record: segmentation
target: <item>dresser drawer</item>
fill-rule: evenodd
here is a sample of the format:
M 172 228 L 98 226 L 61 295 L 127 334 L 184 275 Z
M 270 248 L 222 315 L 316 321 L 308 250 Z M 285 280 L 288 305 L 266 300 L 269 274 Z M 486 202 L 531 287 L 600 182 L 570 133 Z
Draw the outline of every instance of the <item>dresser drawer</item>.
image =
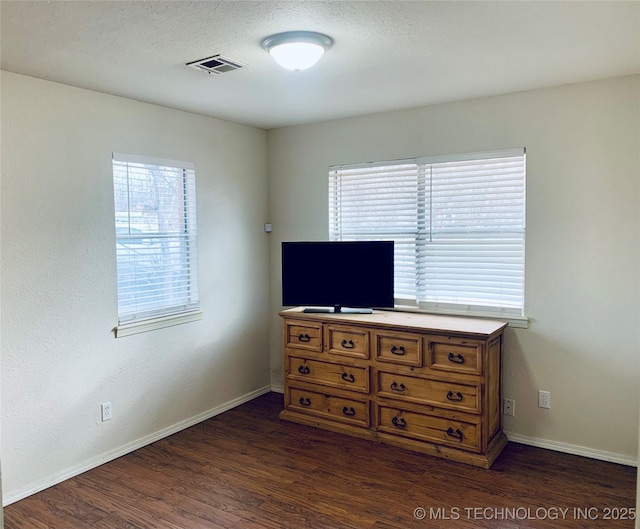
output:
M 446 371 L 471 374 L 481 375 L 483 371 L 482 358 L 482 342 L 451 337 L 441 336 L 443 337 L 431 337 L 429 340 L 427 365 L 431 368 Z
M 481 427 L 477 424 L 462 422 L 385 406 L 378 406 L 377 415 L 377 426 L 380 431 L 405 437 L 463 449 L 476 452 L 480 452 L 480 439 Z
M 294 348 L 320 352 L 322 351 L 322 325 L 319 323 L 307 322 L 285 321 L 285 347 L 290 347 Z
M 369 359 L 369 330 L 361 329 L 354 327 L 350 327 L 326 324 L 324 330 L 324 340 L 326 351 L 332 354 L 365 359 Z
M 289 356 L 288 359 L 288 378 L 298 380 L 361 392 L 365 393 L 369 393 L 369 367 L 348 366 L 344 365 Z
M 449 382 L 425 379 L 385 372 L 377 371 L 376 390 L 378 396 L 392 398 L 409 402 L 474 413 L 481 413 L 481 389 L 479 385 L 466 385 Z
M 407 365 L 419 367 L 422 366 L 422 335 L 407 333 L 398 333 L 389 331 L 381 332 L 375 332 L 375 351 L 376 359 L 381 362 L 386 362 L 403 365 Z
M 359 401 L 293 387 L 289 389 L 289 400 L 286 404 L 288 409 L 312 415 L 327 417 L 340 422 L 358 425 L 364 427 L 370 427 L 369 401 L 363 402 Z

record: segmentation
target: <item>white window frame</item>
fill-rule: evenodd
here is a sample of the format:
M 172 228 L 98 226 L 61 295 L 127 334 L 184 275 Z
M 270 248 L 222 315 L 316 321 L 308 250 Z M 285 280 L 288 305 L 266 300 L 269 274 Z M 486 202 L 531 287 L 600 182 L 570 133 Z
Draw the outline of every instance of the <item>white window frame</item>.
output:
M 198 289 L 196 198 L 195 187 L 195 167 L 193 163 L 153 157 L 113 152 L 113 166 L 116 238 L 116 255 L 118 275 L 118 324 L 114 330 L 117 338 L 201 319 Z M 166 189 L 154 185 L 155 195 L 151 187 L 136 191 L 136 186 L 147 186 L 146 179 L 160 177 L 178 186 L 168 194 L 157 195 Z M 149 214 L 144 212 L 157 210 L 162 208 L 162 214 Z M 177 197 L 178 203 L 168 201 Z
M 526 207 L 526 151 L 521 149 L 427 157 L 336 166 L 329 167 L 329 240 L 396 240 L 395 274 L 396 278 L 395 309 L 402 310 L 498 318 L 518 327 L 526 327 L 528 321 L 524 314 Z M 494 278 L 482 271 L 483 267 L 493 269 Z

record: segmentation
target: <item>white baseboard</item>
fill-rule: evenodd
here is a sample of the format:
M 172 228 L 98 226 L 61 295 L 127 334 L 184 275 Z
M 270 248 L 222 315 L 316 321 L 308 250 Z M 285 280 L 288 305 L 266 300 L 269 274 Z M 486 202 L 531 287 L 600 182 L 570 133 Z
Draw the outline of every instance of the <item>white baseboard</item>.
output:
M 178 432 L 254 399 L 273 390 L 271 386 L 265 386 L 233 400 L 146 436 L 134 441 L 87 460 L 16 490 L 3 495 L 3 505 L 6 506 L 94 468 Z
M 270 385 L 256 390 L 233 400 L 134 441 L 87 460 L 16 490 L 3 495 L 3 505 L 6 506 L 75 476 L 157 441 L 252 400 L 271 391 L 280 393 L 284 393 L 284 387 L 279 385 Z M 635 457 L 585 447 L 538 438 L 525 436 L 505 431 L 508 441 L 585 457 L 634 467 L 638 467 L 638 461 Z
M 612 452 L 603 451 L 582 446 L 565 443 L 538 438 L 520 435 L 512 432 L 505 431 L 508 440 L 512 442 L 556 451 L 560 452 L 624 465 L 634 467 L 639 467 L 638 460 L 632 456 L 628 456 Z M 271 391 L 279 393 L 284 393 L 284 386 L 277 384 L 271 384 Z
M 511 432 L 505 431 L 508 440 L 512 442 L 556 451 L 560 452 L 624 465 L 634 467 L 639 467 L 638 460 L 632 456 L 628 456 L 612 452 L 603 451 L 582 446 L 565 443 L 539 438 L 525 436 Z M 280 393 L 284 393 L 284 386 L 277 384 L 271 384 L 271 391 Z
M 634 467 L 638 467 L 638 459 L 632 456 L 628 456 L 616 453 L 598 450 L 582 446 L 565 443 L 521 435 L 512 432 L 504 431 L 509 441 L 527 445 L 590 458 Z

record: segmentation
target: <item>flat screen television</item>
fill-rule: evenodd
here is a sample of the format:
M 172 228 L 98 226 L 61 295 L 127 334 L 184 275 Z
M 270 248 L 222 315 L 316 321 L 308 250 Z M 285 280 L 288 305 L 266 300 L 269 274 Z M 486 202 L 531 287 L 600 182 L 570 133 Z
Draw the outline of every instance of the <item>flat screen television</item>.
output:
M 392 308 L 394 304 L 394 241 L 368 241 L 342 242 L 282 242 L 282 306 L 304 306 L 306 312 L 335 312 L 368 313 L 373 308 Z

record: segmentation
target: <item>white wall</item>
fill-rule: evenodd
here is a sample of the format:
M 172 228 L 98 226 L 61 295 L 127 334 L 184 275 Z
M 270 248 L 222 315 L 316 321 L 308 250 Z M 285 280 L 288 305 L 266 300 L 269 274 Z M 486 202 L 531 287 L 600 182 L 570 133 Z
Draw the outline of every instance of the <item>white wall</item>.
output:
M 528 156 L 527 314 L 531 319 L 529 329 L 508 330 L 504 364 L 506 396 L 517 400 L 516 417 L 504 423 L 514 437 L 629 463 L 635 461 L 638 445 L 638 322 L 640 318 L 640 162 L 637 151 L 640 140 L 640 77 L 631 77 L 274 130 L 268 133 L 269 187 L 266 180 L 267 134 L 258 129 L 2 72 L 1 129 L 2 326 L 2 476 L 5 501 L 10 502 L 143 442 L 260 392 L 269 384 L 269 352 L 266 346 L 270 333 L 272 384 L 282 385 L 281 323 L 276 314 L 280 307 L 280 241 L 327 238 L 327 167 L 332 164 L 526 146 Z M 193 161 L 197 171 L 200 278 L 203 321 L 116 340 L 110 332 L 116 322 L 115 256 L 111 162 L 112 150 Z M 552 391 L 552 410 L 540 410 L 536 406 L 538 388 Z M 99 404 L 111 400 L 115 419 L 100 423 Z M 267 219 L 275 225 L 269 237 L 261 229 Z M 267 270 L 270 243 L 271 278 Z
M 262 228 L 267 216 L 266 132 L 262 130 L 3 72 L 1 132 L 2 166 L 2 474 L 5 501 L 10 502 L 144 442 L 269 387 L 268 314 L 268 239 Z M 111 151 L 139 154 L 194 162 L 196 169 L 200 292 L 203 320 L 116 340 L 111 332 L 117 321 L 115 246 Z M 112 401 L 114 418 L 109 422 L 100 422 L 100 402 Z
M 636 504 L 635 506 L 636 510 L 635 529 L 640 529 L 640 518 L 637 513 L 640 513 L 640 469 L 637 473 L 636 494 Z M 639 455 L 640 453 L 640 431 L 639 433 Z
M 272 383 L 282 385 L 281 323 L 275 314 L 280 308 L 280 242 L 284 240 L 320 240 L 328 238 L 327 167 L 334 164 L 523 147 L 527 148 L 526 312 L 531 321 L 528 329 L 507 329 L 504 363 L 504 396 L 517 400 L 515 418 L 505 418 L 504 427 L 514 439 L 634 465 L 638 448 L 638 357 L 640 208 L 639 200 L 640 78 L 636 76 L 473 100 L 301 126 L 270 130 L 268 136 L 271 223 L 275 226 L 271 241 L 271 349 Z M 537 407 L 537 389 L 550 390 L 552 406 L 548 411 Z
M 0 463 L 0 529 L 4 529 L 3 508 L 2 478 L 1 463 Z M 1 216 L 1 171 L 0 173 L 0 218 Z M 1 244 L 1 237 L 0 240 L 0 260 L 2 255 Z M 2 114 L 1 109 L 2 103 L 0 97 L 0 117 Z M 1 424 L 1 413 L 0 416 L 0 432 L 2 431 Z M 1 301 L 0 303 L 0 322 L 1 320 Z M 0 333 L 0 352 L 1 350 L 1 331 Z M 1 360 L 0 362 L 0 381 L 1 379 Z M 1 82 L 1 75 L 2 75 L 0 70 L 0 84 Z M 0 410 L 1 408 L 1 397 L 0 399 Z M 1 266 L 0 268 L 0 275 L 1 273 Z M 1 276 L 0 278 L 0 285 L 1 283 Z

